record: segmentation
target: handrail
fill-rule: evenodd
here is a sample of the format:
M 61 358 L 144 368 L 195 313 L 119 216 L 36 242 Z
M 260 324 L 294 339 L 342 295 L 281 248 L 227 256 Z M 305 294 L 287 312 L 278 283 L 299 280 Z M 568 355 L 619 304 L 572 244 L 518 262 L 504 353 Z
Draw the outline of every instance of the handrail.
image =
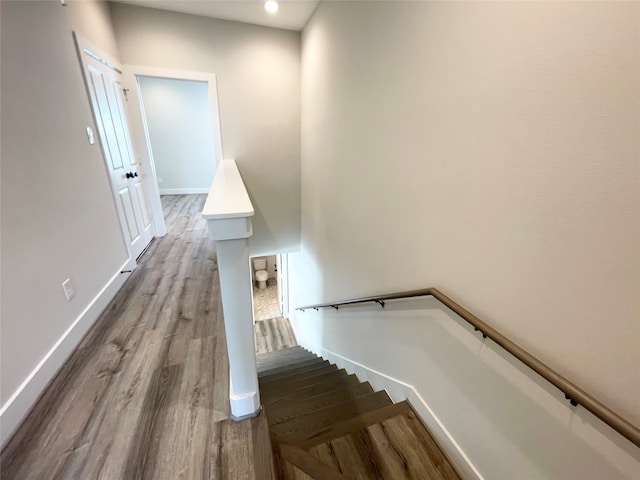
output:
M 383 295 L 373 296 L 306 306 L 297 308 L 303 311 L 308 309 L 333 308 L 337 310 L 341 306 L 352 305 L 373 302 L 380 304 L 384 308 L 385 300 L 391 300 L 425 296 L 432 296 L 449 308 L 483 334 L 484 338 L 488 337 L 559 389 L 565 394 L 565 398 L 574 406 L 581 405 L 597 417 L 640 448 L 640 429 L 591 396 L 493 328 L 435 288 L 426 288 Z

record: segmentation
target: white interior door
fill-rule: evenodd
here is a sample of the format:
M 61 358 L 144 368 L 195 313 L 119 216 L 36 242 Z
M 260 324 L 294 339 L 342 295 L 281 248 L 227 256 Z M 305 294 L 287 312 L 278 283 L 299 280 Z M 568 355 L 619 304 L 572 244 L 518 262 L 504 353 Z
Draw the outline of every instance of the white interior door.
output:
M 109 61 L 78 41 L 78 48 L 85 78 L 108 172 L 125 242 L 131 258 L 137 258 L 144 250 L 154 236 L 154 229 L 143 186 L 141 166 L 134 154 L 128 125 L 125 114 L 121 71 Z

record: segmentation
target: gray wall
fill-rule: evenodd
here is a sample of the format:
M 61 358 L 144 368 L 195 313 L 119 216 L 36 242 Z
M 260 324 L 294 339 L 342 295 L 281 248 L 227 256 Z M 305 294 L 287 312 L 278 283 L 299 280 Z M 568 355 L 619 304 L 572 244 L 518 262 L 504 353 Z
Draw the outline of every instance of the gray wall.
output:
M 253 221 L 254 235 L 250 242 L 251 254 L 255 255 L 299 249 L 300 232 L 300 33 L 119 4 L 111 4 L 111 10 L 117 39 L 123 62 L 129 64 L 213 73 L 217 80 L 224 157 L 236 160 L 256 210 Z
M 138 80 L 142 95 L 146 120 L 160 192 L 173 194 L 208 193 L 211 186 L 218 161 L 215 157 L 215 153 L 208 88 L 207 83 L 202 82 L 140 76 Z
M 640 426 L 640 323 L 639 80 L 638 4 L 601 2 L 323 2 L 302 34 L 302 253 L 291 256 L 294 306 L 429 286 L 440 288 L 546 363 Z M 357 328 L 338 312 L 298 316 L 296 335 L 317 349 L 327 348 L 363 364 L 391 368 L 381 357 L 398 359 L 393 372 L 410 384 L 424 384 L 422 361 L 430 362 L 424 330 L 399 319 L 392 324 L 399 338 L 425 338 L 423 347 L 395 342 L 383 323 L 360 321 Z M 490 427 L 478 421 L 454 438 L 482 450 L 482 438 L 496 438 L 500 423 Z M 428 389 L 424 395 L 444 408 L 440 413 L 454 424 L 459 411 L 438 401 Z M 451 389 L 449 398 L 472 398 L 474 390 L 461 383 Z M 446 363 L 429 367 L 447 371 Z
M 2 143 L 1 148 L 1 321 L 0 360 L 1 402 L 3 406 L 63 335 L 69 329 L 123 265 L 127 256 L 99 144 L 89 145 L 85 131 L 87 125 L 95 128 L 72 36 L 74 28 L 108 52 L 114 52 L 115 40 L 109 34 L 109 12 L 105 5 L 90 2 L 72 3 L 67 7 L 51 1 L 1 1 L 1 98 Z M 17 423 L 30 404 L 23 396 L 2 417 L 2 440 Z M 67 278 L 71 278 L 76 288 L 76 295 L 70 302 L 66 301 L 61 284 Z M 34 399 L 49 379 L 34 378 L 30 400 Z M 43 366 L 52 374 L 59 365 L 52 361 Z

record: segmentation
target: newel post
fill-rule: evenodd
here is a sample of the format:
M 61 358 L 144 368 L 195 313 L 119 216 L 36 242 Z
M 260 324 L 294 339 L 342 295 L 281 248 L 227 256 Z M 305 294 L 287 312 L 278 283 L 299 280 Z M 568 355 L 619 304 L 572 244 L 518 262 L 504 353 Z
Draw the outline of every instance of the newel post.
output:
M 251 218 L 254 214 L 254 210 L 234 160 L 222 160 L 218 168 L 202 214 L 207 221 L 210 237 L 216 241 L 216 248 L 230 369 L 230 403 L 232 420 L 238 421 L 255 416 L 260 412 L 260 404 L 254 340 L 248 238 L 252 236 L 252 225 Z

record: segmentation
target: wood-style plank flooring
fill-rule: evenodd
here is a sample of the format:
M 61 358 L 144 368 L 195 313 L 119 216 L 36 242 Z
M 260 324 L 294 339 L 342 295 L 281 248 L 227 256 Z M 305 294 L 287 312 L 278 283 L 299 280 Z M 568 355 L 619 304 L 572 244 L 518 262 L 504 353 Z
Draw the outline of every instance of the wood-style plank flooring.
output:
M 206 224 L 200 217 L 205 195 L 163 196 L 168 235 L 154 241 L 131 277 L 66 363 L 13 437 L 2 451 L 1 476 L 3 480 L 20 479 L 272 479 L 271 456 L 268 428 L 263 415 L 249 421 L 234 423 L 229 420 L 229 392 L 228 363 L 214 246 L 207 236 Z M 285 318 L 259 323 L 255 333 L 258 352 L 264 352 L 295 345 L 295 339 Z
M 461 480 L 454 468 L 408 402 L 393 403 L 385 391 L 374 392 L 369 382 L 359 383 L 355 375 L 350 375 L 300 347 L 294 347 L 259 355 L 257 359 L 261 396 L 270 431 L 278 478 L 285 480 L 356 480 L 416 480 L 420 479 L 443 480 Z

